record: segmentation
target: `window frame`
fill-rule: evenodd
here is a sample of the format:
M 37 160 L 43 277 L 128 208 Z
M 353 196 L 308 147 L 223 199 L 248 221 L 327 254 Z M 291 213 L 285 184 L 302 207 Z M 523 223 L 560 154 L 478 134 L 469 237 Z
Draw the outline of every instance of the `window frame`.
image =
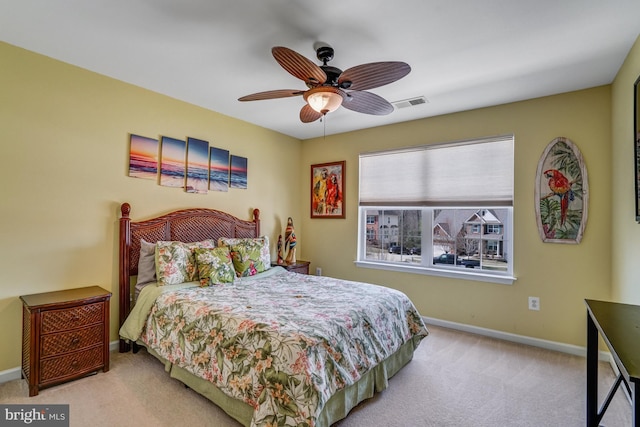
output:
M 357 253 L 355 264 L 360 267 L 505 284 L 512 284 L 516 280 L 514 273 L 513 184 L 515 169 L 513 153 L 516 138 L 512 134 L 492 137 L 448 142 L 360 154 Z M 490 263 L 486 268 L 463 268 L 453 265 L 433 263 L 434 243 L 434 211 L 440 209 L 475 209 L 479 211 L 486 209 L 506 209 L 506 218 L 500 215 L 502 224 L 489 224 L 484 221 L 467 223 L 470 237 L 477 238 L 483 246 L 494 236 L 501 236 L 495 240 L 507 257 L 507 270 L 493 270 Z M 378 223 L 382 225 L 384 211 L 420 211 L 421 220 L 420 253 L 410 251 L 412 255 L 418 255 L 422 258 L 411 258 L 408 263 L 403 257 L 404 248 L 399 249 L 401 257 L 397 261 L 384 256 L 385 244 L 390 248 L 393 242 L 383 240 L 380 233 L 375 236 L 381 242 L 372 242 L 367 233 L 367 212 L 379 211 Z M 473 174 L 461 175 L 456 179 L 450 172 L 434 165 L 442 165 L 453 156 L 461 160 L 461 164 L 472 165 L 478 158 L 495 159 L 482 165 L 493 165 L 494 176 L 504 180 L 495 181 L 495 191 L 487 192 L 478 186 Z M 397 193 L 397 174 L 377 174 L 379 170 L 393 172 L 393 162 L 407 162 L 408 169 L 415 171 L 411 176 L 422 177 L 422 182 L 416 182 L 415 191 L 410 185 Z M 451 189 L 461 189 L 452 193 L 439 191 L 443 188 L 438 180 L 444 178 Z M 503 145 L 479 150 L 477 144 L 498 143 Z M 406 224 L 399 220 L 395 227 L 415 227 L 412 223 Z M 463 171 L 477 171 L 474 166 Z M 399 218 L 412 218 L 400 213 Z M 502 144 L 510 140 L 510 147 Z M 440 151 L 451 147 L 451 152 Z M 434 177 L 434 181 L 429 178 L 429 171 Z M 464 183 L 476 183 L 475 187 Z M 469 146 L 469 150 L 464 151 L 464 146 Z M 424 156 L 416 154 L 425 151 Z M 499 156 L 490 157 L 493 152 Z M 505 169 L 498 165 L 507 165 Z M 433 149 L 438 150 L 428 154 Z M 496 159 L 502 159 L 498 164 Z
M 355 263 L 358 267 L 443 277 L 511 285 L 516 279 L 513 273 L 514 266 L 513 253 L 513 207 L 497 206 L 465 207 L 464 209 L 507 209 L 507 216 L 504 227 L 508 236 L 505 245 L 509 254 L 512 254 L 508 261 L 507 271 L 503 273 L 497 272 L 489 272 L 485 270 L 465 269 L 443 265 L 434 265 L 432 257 L 433 239 L 433 211 L 437 209 L 459 209 L 460 207 L 443 206 L 435 207 L 389 206 L 358 206 L 358 226 L 357 257 Z M 411 264 L 404 262 L 397 262 L 366 259 L 367 234 L 363 232 L 362 224 L 366 222 L 367 211 L 372 210 L 386 211 L 399 210 L 422 210 L 421 232 L 422 240 L 421 252 L 427 254 L 428 263 L 423 257 L 421 264 Z

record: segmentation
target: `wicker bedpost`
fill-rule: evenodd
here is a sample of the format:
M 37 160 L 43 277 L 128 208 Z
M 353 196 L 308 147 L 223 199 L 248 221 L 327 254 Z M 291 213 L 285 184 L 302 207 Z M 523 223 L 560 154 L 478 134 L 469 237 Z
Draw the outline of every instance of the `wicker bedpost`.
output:
M 121 206 L 121 217 L 119 220 L 119 231 L 120 235 L 119 240 L 120 244 L 119 253 L 120 257 L 119 262 L 119 327 L 121 327 L 126 319 L 130 310 L 130 278 L 129 274 L 130 270 L 130 260 L 129 253 L 131 241 L 130 228 L 130 205 L 124 202 Z M 119 341 L 119 350 L 121 353 L 130 351 L 130 344 L 121 338 Z

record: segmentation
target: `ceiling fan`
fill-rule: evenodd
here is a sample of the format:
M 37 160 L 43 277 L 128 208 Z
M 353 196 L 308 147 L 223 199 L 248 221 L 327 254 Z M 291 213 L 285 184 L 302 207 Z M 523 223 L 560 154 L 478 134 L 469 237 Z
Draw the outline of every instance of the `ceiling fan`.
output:
M 393 112 L 393 106 L 383 98 L 366 90 L 382 86 L 396 81 L 407 75 L 411 70 L 410 66 L 403 62 L 393 61 L 369 63 L 355 66 L 344 71 L 326 64 L 334 57 L 334 49 L 325 44 L 318 43 L 315 45 L 317 57 L 324 64 L 319 66 L 300 54 L 288 48 L 279 46 L 272 48 L 272 53 L 277 62 L 287 71 L 295 77 L 304 81 L 309 90 L 280 89 L 256 93 L 240 97 L 238 101 L 252 101 L 290 97 L 302 95 L 307 104 L 303 106 L 300 112 L 300 120 L 305 123 L 313 122 L 342 106 L 356 112 L 375 115 L 385 115 Z

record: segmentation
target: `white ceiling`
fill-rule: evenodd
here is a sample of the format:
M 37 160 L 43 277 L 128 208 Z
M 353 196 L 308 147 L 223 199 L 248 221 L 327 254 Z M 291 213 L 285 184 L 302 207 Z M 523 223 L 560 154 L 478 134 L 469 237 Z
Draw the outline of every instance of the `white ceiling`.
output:
M 587 88 L 611 83 L 640 31 L 640 0 L 625 0 L 327 0 L 318 2 L 291 0 L 0 0 L 0 39 L 5 42 L 301 139 L 372 127 Z M 271 55 L 271 46 L 289 47 L 317 63 L 313 44 L 320 40 L 335 48 L 335 59 L 328 64 L 344 70 L 363 63 L 382 61 L 406 61 L 412 68 L 410 75 L 396 82 L 370 91 L 392 102 L 425 95 L 429 103 L 397 110 L 386 116 L 370 116 L 341 108 L 327 116 L 325 122 L 301 123 L 298 114 L 305 101 L 301 97 L 238 103 L 237 98 L 251 93 L 277 89 L 306 89 L 305 85 L 282 69 Z

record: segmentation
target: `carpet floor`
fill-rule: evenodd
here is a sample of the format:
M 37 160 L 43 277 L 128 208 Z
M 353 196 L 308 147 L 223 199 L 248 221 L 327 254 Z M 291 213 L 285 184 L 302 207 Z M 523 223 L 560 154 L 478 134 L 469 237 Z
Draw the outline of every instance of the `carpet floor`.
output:
M 523 427 L 527 426 L 566 427 L 586 425 L 586 360 L 580 357 L 433 326 L 429 326 L 431 335 L 423 341 L 409 364 L 390 380 L 389 388 L 357 406 L 346 419 L 336 423 L 334 427 L 411 426 L 464 427 Z M 15 380 L 0 384 L 0 403 L 70 404 L 70 425 L 74 427 L 131 426 L 192 426 L 239 427 L 238 423 L 206 399 L 169 377 L 161 363 L 142 349 L 138 354 L 112 352 L 110 371 L 43 390 L 35 397 L 28 397 L 28 387 L 25 380 Z M 631 406 L 623 392 L 619 389 L 601 423 L 603 427 L 631 426 Z M 599 393 L 601 402 L 616 378 L 609 364 L 602 362 L 599 367 Z

